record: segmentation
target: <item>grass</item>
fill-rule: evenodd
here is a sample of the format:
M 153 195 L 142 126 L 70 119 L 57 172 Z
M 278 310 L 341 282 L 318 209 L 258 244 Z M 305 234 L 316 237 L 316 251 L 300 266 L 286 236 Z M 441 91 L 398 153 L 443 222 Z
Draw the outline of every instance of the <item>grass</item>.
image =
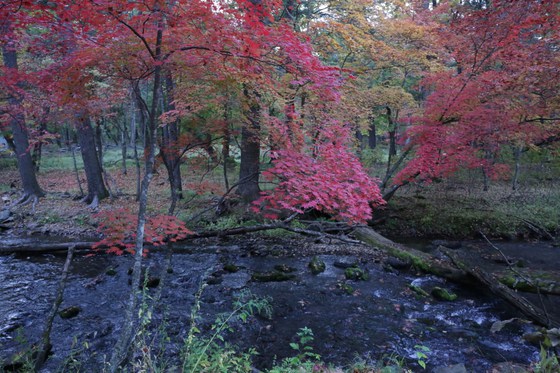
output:
M 533 236 L 547 236 L 560 230 L 560 191 L 552 183 L 526 186 L 522 190 L 513 191 L 508 183 L 494 183 L 488 192 L 483 191 L 481 184 L 468 184 L 454 180 L 422 187 L 415 186 L 405 189 L 391 200 L 385 213 L 389 217 L 381 227 L 386 234 L 416 237 L 443 237 L 457 239 L 479 237 L 481 231 L 489 236 L 509 238 Z

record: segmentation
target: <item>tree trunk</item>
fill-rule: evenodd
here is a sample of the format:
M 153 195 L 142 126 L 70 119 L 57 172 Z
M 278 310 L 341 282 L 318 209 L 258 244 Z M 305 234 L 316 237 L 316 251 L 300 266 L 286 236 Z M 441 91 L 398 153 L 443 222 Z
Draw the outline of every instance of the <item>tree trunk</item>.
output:
M 177 145 L 179 138 L 179 127 L 176 120 L 162 127 L 162 140 L 161 149 L 163 161 L 167 171 L 171 195 L 171 204 L 168 213 L 173 214 L 177 201 L 183 197 L 182 192 L 182 180 L 180 167 L 181 159 L 181 155 L 178 150 Z M 165 107 L 161 110 L 175 110 L 173 91 L 175 86 L 171 75 L 168 71 L 165 75 L 166 96 Z M 164 98 L 162 94 L 162 99 Z
M 100 166 L 103 170 L 103 150 L 102 129 L 102 124 L 103 124 L 101 119 L 100 119 L 96 121 L 95 126 L 95 134 L 94 138 L 95 142 L 95 146 Z
M 517 190 L 518 188 L 518 184 L 520 169 L 520 160 L 523 149 L 524 148 L 520 146 L 516 146 L 513 150 L 514 160 L 515 164 L 514 173 L 512 179 L 512 190 Z
M 63 268 L 61 277 L 54 302 L 48 315 L 45 327 L 37 351 L 37 357 L 34 366 L 34 371 L 39 371 L 41 367 L 46 360 L 50 349 L 50 337 L 54 319 L 63 300 L 64 288 L 65 290 L 69 270 L 72 260 L 75 248 L 75 246 L 73 245 L 68 248 L 67 257 Z
M 377 136 L 376 129 L 375 118 L 372 114 L 369 119 L 370 121 L 370 125 L 368 129 L 368 146 L 371 150 L 372 149 L 376 148 L 377 144 Z
M 96 148 L 95 139 L 95 134 L 91 124 L 91 121 L 88 115 L 84 113 L 77 114 L 76 126 L 80 145 L 82 158 L 87 181 L 87 194 L 83 201 L 95 207 L 100 200 L 110 196 L 103 180 L 102 168 L 100 162 L 99 154 Z
M 249 203 L 254 201 L 260 197 L 259 179 L 260 153 L 260 139 L 259 135 L 260 127 L 260 106 L 258 100 L 258 93 L 245 84 L 243 88 L 243 92 L 248 104 L 248 109 L 245 114 L 248 120 L 247 124 L 243 126 L 241 133 L 241 156 L 239 176 L 239 184 L 237 190 L 237 194 L 239 194 L 245 202 Z
M 19 173 L 21 178 L 23 191 L 22 202 L 44 196 L 44 194 L 37 181 L 34 163 L 30 151 L 28 132 L 24 115 L 22 111 L 22 99 L 9 93 L 8 100 L 9 104 L 16 112 L 11 116 L 10 125 L 12 132 Z M 6 68 L 17 71 L 18 67 L 16 50 L 3 43 L 2 47 L 3 61 Z M 1 34 L 6 32 L 9 26 L 6 21 Z
M 140 198 L 141 190 L 141 168 L 137 144 L 137 116 L 138 115 L 140 119 L 140 127 L 145 129 L 146 125 L 146 112 L 144 106 L 145 102 L 142 98 L 140 89 L 136 83 L 133 88 L 132 97 L 133 95 L 132 107 L 133 113 L 131 117 L 131 129 L 133 129 L 131 139 L 131 144 L 133 147 L 133 151 L 136 169 L 136 201 L 138 202 Z M 145 142 L 142 140 L 143 144 Z
M 142 181 L 138 212 L 138 220 L 137 224 L 134 261 L 130 295 L 125 313 L 125 321 L 123 327 L 113 351 L 110 362 L 110 369 L 111 373 L 116 373 L 125 358 L 127 351 L 135 332 L 137 322 L 135 318 L 137 302 L 138 303 L 137 290 L 141 282 L 141 272 L 143 253 L 145 229 L 149 187 L 152 179 L 155 160 L 155 145 L 157 129 L 157 115 L 158 97 L 162 87 L 161 80 L 162 68 L 161 63 L 163 28 L 161 19 L 158 24 L 155 48 L 152 99 L 147 125 L 148 131 L 146 139 L 145 158 L 145 173 Z
M 121 148 L 122 166 L 122 173 L 123 175 L 127 175 L 127 161 L 128 139 L 128 134 L 126 116 L 125 117 L 123 121 L 123 126 L 120 130 L 120 144 Z
M 396 139 L 396 132 L 397 130 L 395 124 L 393 120 L 391 108 L 387 106 L 386 109 L 387 114 L 387 118 L 389 125 L 389 132 L 388 130 L 389 138 L 389 158 L 390 160 L 392 156 L 397 156 Z
M 229 119 L 230 119 L 229 113 L 230 109 L 230 97 L 226 94 L 226 100 L 224 104 L 224 126 L 223 130 L 222 151 L 223 169 L 223 173 L 225 189 L 227 191 L 229 190 L 229 186 L 228 171 L 230 155 L 230 138 L 231 136 L 229 124 L 230 125 Z

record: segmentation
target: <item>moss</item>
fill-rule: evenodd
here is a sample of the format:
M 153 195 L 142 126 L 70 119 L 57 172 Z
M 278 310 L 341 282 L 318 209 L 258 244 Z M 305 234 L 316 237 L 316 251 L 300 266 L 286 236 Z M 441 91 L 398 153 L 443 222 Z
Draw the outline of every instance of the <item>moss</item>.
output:
M 360 268 L 356 267 L 349 267 L 344 272 L 346 279 L 358 281 L 358 280 L 365 281 L 369 279 L 369 274 L 364 270 Z
M 448 291 L 449 290 L 439 287 L 434 287 L 431 292 L 432 296 L 436 299 L 444 301 L 453 301 L 457 299 L 457 295 Z
M 325 263 L 318 257 L 314 256 L 310 262 L 309 261 L 308 268 L 311 270 L 312 274 L 316 275 L 325 271 L 326 267 Z
M 420 296 L 423 297 L 428 297 L 429 295 L 426 291 L 421 288 L 421 287 L 410 284 L 408 287 L 415 293 Z
M 354 291 L 354 288 L 350 285 L 345 282 L 341 282 L 337 284 L 337 287 L 342 290 L 345 293 L 348 295 L 353 295 Z
M 525 269 L 522 274 L 523 277 L 509 271 L 499 277 L 499 281 L 510 288 L 520 291 L 527 292 L 536 293 L 539 291 L 545 293 L 560 294 L 560 277 L 558 274 L 550 272 L 533 272 Z

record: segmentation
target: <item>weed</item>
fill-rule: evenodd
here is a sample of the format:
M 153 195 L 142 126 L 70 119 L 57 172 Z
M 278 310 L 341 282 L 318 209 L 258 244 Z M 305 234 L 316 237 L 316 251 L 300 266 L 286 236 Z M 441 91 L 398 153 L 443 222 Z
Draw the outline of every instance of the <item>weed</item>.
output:
M 548 351 L 542 346 L 539 354 L 540 360 L 539 362 L 535 364 L 534 369 L 534 373 L 552 373 L 560 371 L 560 363 L 558 358 L 555 354 Z
M 301 372 L 310 372 L 323 371 L 321 361 L 321 356 L 313 351 L 313 347 L 310 345 L 314 340 L 313 332 L 310 328 L 304 327 L 297 332 L 298 341 L 290 343 L 290 346 L 297 355 L 283 359 L 279 365 L 275 365 L 268 373 Z
M 426 362 L 428 358 L 427 354 L 431 351 L 430 350 L 429 347 L 422 345 L 418 345 L 418 344 L 414 346 L 415 350 L 415 354 L 417 363 L 424 369 L 426 369 Z
M 251 372 L 251 359 L 256 353 L 256 349 L 250 349 L 246 352 L 242 353 L 237 352 L 235 348 L 225 342 L 224 333 L 233 331 L 232 324 L 236 321 L 246 322 L 248 318 L 257 313 L 270 318 L 272 308 L 268 299 L 258 297 L 247 290 L 242 291 L 235 299 L 232 311 L 217 318 L 211 328 L 213 332 L 209 337 L 200 336 L 200 331 L 197 326 L 196 322 L 200 308 L 200 298 L 206 285 L 202 284 L 198 292 L 191 313 L 191 327 L 184 344 L 182 355 L 183 360 L 182 367 L 182 372 Z

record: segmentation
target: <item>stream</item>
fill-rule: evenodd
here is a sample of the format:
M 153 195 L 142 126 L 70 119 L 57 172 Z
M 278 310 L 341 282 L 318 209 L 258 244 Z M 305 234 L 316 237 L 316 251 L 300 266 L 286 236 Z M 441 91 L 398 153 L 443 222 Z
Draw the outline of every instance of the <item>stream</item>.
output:
M 326 271 L 314 276 L 308 268 L 309 259 L 304 248 L 313 244 L 305 240 L 288 242 L 289 247 L 266 240 L 251 239 L 246 243 L 231 241 L 177 247 L 172 260 L 172 271 L 167 270 L 163 252 L 150 253 L 145 261 L 150 275 L 165 275 L 161 304 L 153 320 L 154 329 L 164 328 L 171 342 L 165 352 L 171 362 L 177 358 L 190 326 L 191 307 L 202 282 L 209 282 L 201 296 L 200 329 L 207 332 L 218 314 L 231 311 L 234 296 L 244 289 L 272 299 L 273 313 L 270 319 L 258 316 L 234 325 L 235 332 L 226 334 L 226 340 L 244 349 L 255 347 L 259 354 L 254 359 L 255 368 L 265 369 L 285 357 L 296 355 L 288 344 L 297 341 L 296 334 L 303 326 L 312 329 L 315 336 L 312 346 L 325 362 L 338 366 L 347 366 L 359 359 L 374 365 L 401 359 L 415 371 L 422 371 L 415 358 L 415 345 L 429 347 L 427 363 L 428 373 L 438 367 L 462 363 L 470 371 L 483 372 L 504 361 L 527 365 L 538 359 L 538 347 L 527 344 L 521 334 L 534 329 L 529 325 L 514 322 L 495 334 L 489 330 L 494 322 L 520 316 L 502 301 L 477 289 L 461 287 L 434 277 L 391 270 L 379 258 L 366 258 L 359 255 L 319 254 L 319 258 L 326 263 Z M 80 359 L 83 370 L 90 372 L 100 371 L 109 357 L 122 323 L 125 305 L 130 289 L 128 272 L 132 257 L 99 255 L 89 257 L 77 255 L 73 262 L 61 309 L 77 305 L 82 311 L 75 317 L 67 319 L 56 316 L 51 337 L 53 351 L 42 372 L 73 371 L 62 368 L 71 360 Z M 0 257 L 0 361 L 8 362 L 27 345 L 38 341 L 57 288 L 65 255 L 12 255 Z M 275 266 L 291 267 L 296 278 L 279 282 L 258 282 L 251 279 L 253 273 L 273 270 Z M 408 288 L 411 283 L 429 292 L 435 286 L 443 287 L 459 295 L 456 301 L 439 301 L 429 297 L 420 297 Z M 345 280 L 344 267 L 355 263 L 369 273 L 367 281 Z M 239 269 L 236 273 L 223 270 L 225 264 L 235 264 Z M 157 289 L 149 289 L 147 294 L 153 294 Z

